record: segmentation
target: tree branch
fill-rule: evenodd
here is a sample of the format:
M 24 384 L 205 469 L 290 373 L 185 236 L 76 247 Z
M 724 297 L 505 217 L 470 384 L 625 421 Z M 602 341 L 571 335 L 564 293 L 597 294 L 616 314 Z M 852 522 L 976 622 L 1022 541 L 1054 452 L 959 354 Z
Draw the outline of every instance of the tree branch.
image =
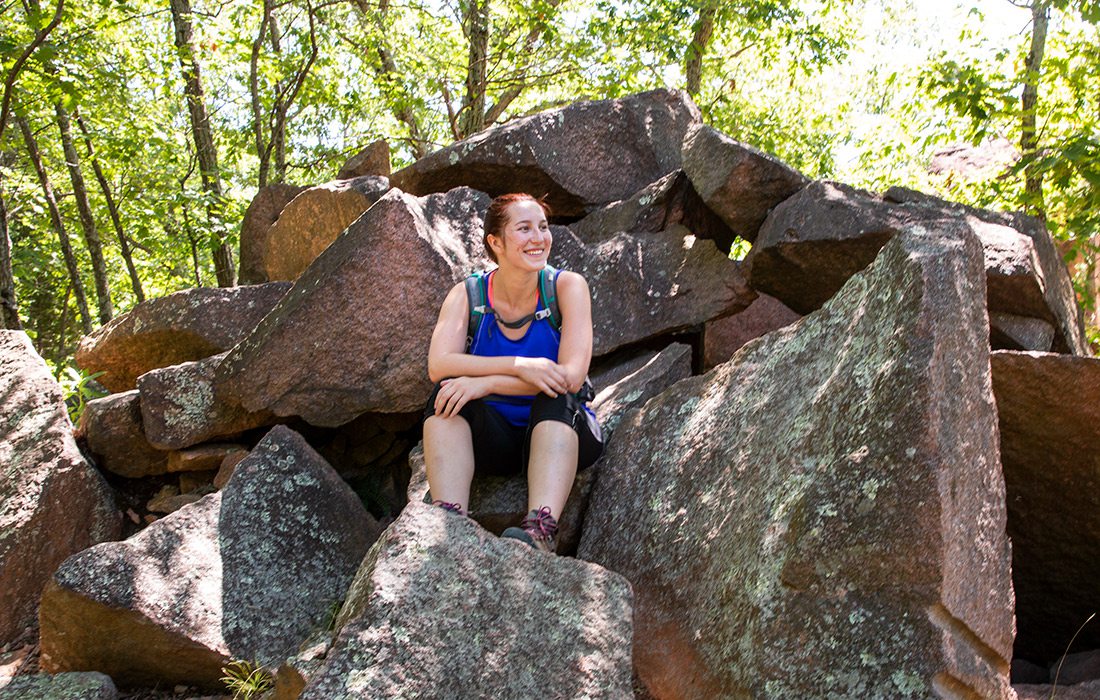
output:
M 15 61 L 5 78 L 3 90 L 2 104 L 0 104 L 0 139 L 4 134 L 10 114 L 10 107 L 16 81 L 25 63 L 36 50 L 44 43 L 46 38 L 60 23 L 64 4 L 64 0 L 58 0 L 58 4 L 53 17 L 46 27 L 39 31 L 32 42 Z

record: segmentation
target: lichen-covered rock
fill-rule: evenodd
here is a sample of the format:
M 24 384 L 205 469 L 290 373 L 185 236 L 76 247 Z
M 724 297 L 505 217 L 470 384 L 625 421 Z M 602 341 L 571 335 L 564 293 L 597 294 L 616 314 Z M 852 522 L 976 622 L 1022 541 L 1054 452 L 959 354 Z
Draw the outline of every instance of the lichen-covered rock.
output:
M 998 312 L 990 312 L 991 340 L 991 348 L 997 350 L 1030 350 L 1046 352 L 1051 350 L 1056 333 L 1054 326 L 1041 319 Z
M 73 437 L 73 428 L 64 405 L 62 391 L 42 358 L 36 352 L 27 334 L 21 331 L 0 330 L 0 523 L 0 645 L 16 637 L 34 622 L 38 599 L 51 574 L 66 557 L 89 546 L 119 536 L 121 519 L 111 492 L 101 475 L 83 459 Z
M 455 697 L 630 698 L 631 591 L 624 578 L 582 561 L 535 552 L 523 543 L 497 539 L 469 520 L 422 504 L 410 503 L 363 560 L 336 624 L 340 633 L 324 664 L 302 692 L 301 700 L 329 700 L 337 698 Z
M 751 340 L 797 321 L 801 316 L 773 297 L 761 293 L 746 309 L 736 314 L 706 323 L 704 334 L 703 365 L 705 371 L 728 360 L 738 349 Z
M 269 411 L 249 412 L 232 400 L 216 392 L 214 382 L 216 368 L 224 357 L 224 353 L 204 359 L 150 371 L 140 376 L 136 382 L 142 398 L 140 404 L 145 435 L 152 445 L 165 450 L 176 450 L 211 440 L 235 436 L 247 430 L 274 423 L 276 419 Z
M 114 393 L 134 389 L 137 377 L 153 369 L 200 359 L 226 351 L 247 335 L 284 295 L 291 286 L 286 281 L 266 284 L 228 288 L 193 288 L 141 303 L 127 313 L 117 317 L 82 340 L 75 355 L 76 364 L 88 372 L 104 372 L 97 380 Z
M 982 242 L 987 280 L 988 311 L 1041 319 L 1056 326 L 1055 351 L 1089 355 L 1083 339 L 1083 322 L 1067 271 L 1048 233 L 1034 218 L 965 207 L 897 187 L 881 197 L 839 183 L 815 182 L 775 208 L 764 224 L 744 263 L 751 287 L 773 296 L 801 314 L 818 308 L 839 289 L 848 278 L 871 263 L 881 246 L 899 231 L 910 225 L 949 229 L 968 229 Z
M 100 467 L 118 475 L 131 478 L 167 472 L 168 453 L 151 445 L 144 432 L 139 393 L 136 389 L 88 401 L 80 418 L 77 436 L 84 439 L 89 449 L 96 457 Z
M 996 419 L 990 384 L 982 256 L 979 242 L 965 231 L 930 232 L 914 229 L 891 240 L 868 271 L 853 277 L 822 310 L 756 341 L 706 375 L 681 381 L 627 416 L 616 432 L 591 499 L 578 556 L 628 576 L 636 594 L 635 667 L 653 698 L 970 697 L 1009 699 L 1008 673 L 1013 641 L 1013 603 Z
M 418 196 L 466 185 L 494 196 L 511 192 L 528 192 L 538 197 L 544 193 L 556 216 L 578 217 L 610 202 L 628 198 L 642 188 L 680 167 L 682 139 L 690 126 L 701 121 L 701 114 L 686 92 L 655 90 L 622 98 L 588 102 L 579 102 L 494 126 L 418 160 L 391 176 L 394 186 Z
M 371 143 L 354 155 L 342 166 L 337 175 L 337 179 L 347 179 L 365 176 L 379 176 L 388 178 L 391 174 L 390 147 L 387 141 L 382 138 Z
M 713 240 L 718 248 L 727 254 L 735 235 L 722 220 L 705 205 L 682 170 L 677 170 L 648 185 L 627 199 L 614 202 L 594 211 L 579 221 L 569 225 L 570 230 L 588 245 L 596 244 L 621 232 L 657 232 L 678 224 L 683 226 L 698 238 Z
M 754 241 L 761 225 L 772 208 L 797 192 L 810 182 L 807 178 L 775 157 L 733 139 L 709 126 L 698 124 L 688 132 L 683 143 L 683 168 L 695 189 L 707 206 L 725 222 L 733 233 L 747 241 Z M 729 250 L 728 243 L 723 249 Z
M 268 233 L 284 208 L 307 187 L 278 183 L 260 188 L 243 216 L 240 234 L 240 264 L 238 278 L 238 283 L 244 285 L 257 284 L 270 281 L 263 269 L 263 259 L 268 240 Z
M 421 410 L 432 388 L 426 373 L 427 350 L 437 314 L 448 289 L 481 263 L 480 249 L 482 214 L 489 204 L 486 195 L 464 188 L 419 199 L 392 189 L 317 258 L 284 299 L 247 339 L 234 348 L 217 369 L 215 391 L 237 401 L 248 411 L 269 410 L 280 416 L 298 415 L 315 426 L 336 427 L 367 411 L 398 412 Z
M 691 347 L 681 343 L 673 343 L 658 353 L 646 354 L 621 369 L 621 376 L 612 376 L 612 369 L 603 377 L 593 377 L 598 393 L 591 404 L 604 431 L 605 438 L 609 439 L 622 419 L 630 409 L 640 406 L 678 381 L 691 375 Z
M 1045 664 L 1056 662 L 1079 627 L 1100 607 L 1100 588 L 1095 584 L 1100 577 L 1100 473 L 1097 469 L 1096 445 L 1100 439 L 1100 359 L 1032 352 L 995 351 L 991 356 L 993 383 L 1000 424 L 1001 454 L 1008 497 L 1008 532 L 1011 537 L 1017 621 L 1016 656 Z M 1080 629 L 1074 649 L 1100 649 L 1100 631 L 1091 623 Z
M 287 204 L 267 233 L 267 241 L 263 251 L 263 271 L 268 280 L 295 280 L 326 247 L 390 188 L 386 177 L 366 176 L 347 180 L 338 180 L 313 187 L 302 192 Z
M 552 227 L 554 239 L 551 256 L 556 266 L 575 271 L 585 276 L 591 290 L 593 309 L 593 352 L 595 356 L 607 354 L 624 345 L 694 327 L 712 319 L 738 312 L 747 307 L 757 295 L 746 284 L 738 262 L 730 260 L 716 248 L 714 242 L 697 238 L 680 224 L 659 232 L 624 232 L 587 247 L 567 227 Z
M 119 697 L 117 689 L 111 678 L 103 673 L 93 672 L 75 672 L 71 673 L 23 675 L 15 678 L 5 685 L 0 686 L 0 700 L 115 700 Z
M 335 603 L 342 598 L 357 566 L 380 529 L 347 485 L 295 432 L 277 425 L 238 466 L 226 487 L 157 521 L 127 541 L 97 546 L 71 557 L 58 569 L 41 600 L 41 666 L 48 671 L 98 669 L 127 684 L 183 683 L 219 688 L 222 665 L 235 658 L 275 665 L 294 652 L 311 631 L 324 625 Z

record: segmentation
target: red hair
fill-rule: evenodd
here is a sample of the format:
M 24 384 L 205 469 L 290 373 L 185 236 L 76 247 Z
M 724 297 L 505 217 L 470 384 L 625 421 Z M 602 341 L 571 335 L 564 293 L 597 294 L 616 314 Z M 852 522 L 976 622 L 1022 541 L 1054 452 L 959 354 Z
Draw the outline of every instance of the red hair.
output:
M 488 239 L 490 235 L 503 239 L 504 229 L 508 222 L 507 209 L 511 204 L 528 201 L 534 202 L 539 205 L 548 219 L 551 215 L 551 210 L 547 203 L 540 198 L 536 198 L 526 193 L 509 193 L 497 197 L 493 199 L 487 211 L 484 224 L 483 244 L 488 255 L 493 262 L 497 262 L 497 256 L 490 246 Z

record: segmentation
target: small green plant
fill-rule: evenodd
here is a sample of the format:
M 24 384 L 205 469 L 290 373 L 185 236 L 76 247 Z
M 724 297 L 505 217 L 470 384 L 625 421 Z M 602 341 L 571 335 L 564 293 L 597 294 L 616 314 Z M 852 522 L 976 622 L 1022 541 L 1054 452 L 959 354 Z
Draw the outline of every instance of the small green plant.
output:
M 72 366 L 66 366 L 56 378 L 62 388 L 64 400 L 70 418 L 74 425 L 78 423 L 88 401 L 105 396 L 109 393 L 100 389 L 92 382 L 105 373 L 101 371 L 89 374 Z
M 241 660 L 234 660 L 221 669 L 224 675 L 221 679 L 227 689 L 233 693 L 233 700 L 255 700 L 263 693 L 273 688 L 274 684 L 274 678 L 270 672 L 257 663 Z

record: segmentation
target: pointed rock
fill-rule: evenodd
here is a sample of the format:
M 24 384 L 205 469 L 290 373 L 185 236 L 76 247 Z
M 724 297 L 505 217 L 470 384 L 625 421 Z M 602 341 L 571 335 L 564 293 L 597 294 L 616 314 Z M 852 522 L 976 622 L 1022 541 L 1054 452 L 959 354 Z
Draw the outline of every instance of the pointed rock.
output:
M 337 175 L 337 179 L 347 179 L 365 176 L 379 176 L 388 178 L 391 174 L 390 146 L 386 140 L 380 139 L 371 143 L 349 159 L 340 170 Z
M 310 188 L 297 195 L 282 211 L 267 233 L 267 242 L 263 252 L 263 270 L 268 280 L 295 280 L 324 249 L 390 188 L 386 177 L 367 176 L 348 180 L 338 180 Z
M 76 364 L 88 372 L 106 372 L 96 379 L 113 393 L 134 389 L 137 377 L 153 369 L 200 359 L 226 351 L 247 335 L 289 290 L 291 284 L 282 282 L 230 288 L 194 288 L 138 304 L 129 312 L 117 317 L 82 340 L 75 356 Z
M 705 371 L 730 359 L 734 353 L 746 343 L 774 330 L 781 328 L 797 321 L 801 316 L 773 297 L 761 293 L 744 311 L 707 323 L 704 334 L 703 367 Z
M 277 425 L 238 466 L 226 487 L 157 521 L 127 541 L 97 546 L 69 558 L 57 571 L 41 600 L 41 666 L 49 672 L 97 668 L 125 684 L 184 683 L 220 688 L 221 667 L 234 658 L 275 665 L 293 653 L 314 628 L 323 624 L 335 601 L 341 600 L 356 568 L 379 530 L 356 496 L 327 463 L 293 431 Z
M 121 516 L 114 504 L 114 497 L 101 475 L 84 460 L 73 437 L 73 428 L 65 407 L 61 387 L 57 384 L 44 360 L 37 354 L 26 332 L 0 329 L 0 467 L 0 645 L 16 637 L 34 622 L 39 597 L 51 574 L 66 557 L 96 543 L 120 536 Z
M 807 178 L 775 157 L 731 138 L 709 126 L 698 124 L 687 133 L 683 146 L 683 168 L 702 201 L 721 218 L 735 235 L 749 242 L 754 241 L 761 226 L 770 210 L 799 191 L 810 182 Z M 727 253 L 731 245 L 727 243 L 723 248 Z
M 631 592 L 623 578 L 585 562 L 539 553 L 521 543 L 497 539 L 468 519 L 420 504 L 410 503 L 364 559 L 336 623 L 340 633 L 324 664 L 302 692 L 301 700 L 326 700 L 337 697 L 495 697 L 630 698 Z
M 644 187 L 680 167 L 682 139 L 690 126 L 701 121 L 701 114 L 686 92 L 655 90 L 622 98 L 578 103 L 513 120 L 490 128 L 418 160 L 392 175 L 392 185 L 418 196 L 466 185 L 494 196 L 511 192 L 527 192 L 539 197 L 545 193 L 556 217 L 579 217 L 607 203 L 627 198 Z
M 822 310 L 756 341 L 706 375 L 681 381 L 623 419 L 604 462 L 588 509 L 579 555 L 627 576 L 636 593 L 635 667 L 654 698 L 769 697 L 1009 698 L 1008 674 L 1013 634 L 1013 602 L 996 418 L 990 385 L 982 255 L 978 241 L 962 229 L 933 234 L 916 228 L 891 240 L 868 271 L 853 277 Z
M 299 194 L 308 187 L 277 183 L 260 188 L 243 216 L 240 234 L 240 266 L 237 283 L 244 285 L 251 285 L 272 281 L 267 278 L 263 268 L 264 252 L 268 244 L 269 231 L 278 218 L 283 209 Z

